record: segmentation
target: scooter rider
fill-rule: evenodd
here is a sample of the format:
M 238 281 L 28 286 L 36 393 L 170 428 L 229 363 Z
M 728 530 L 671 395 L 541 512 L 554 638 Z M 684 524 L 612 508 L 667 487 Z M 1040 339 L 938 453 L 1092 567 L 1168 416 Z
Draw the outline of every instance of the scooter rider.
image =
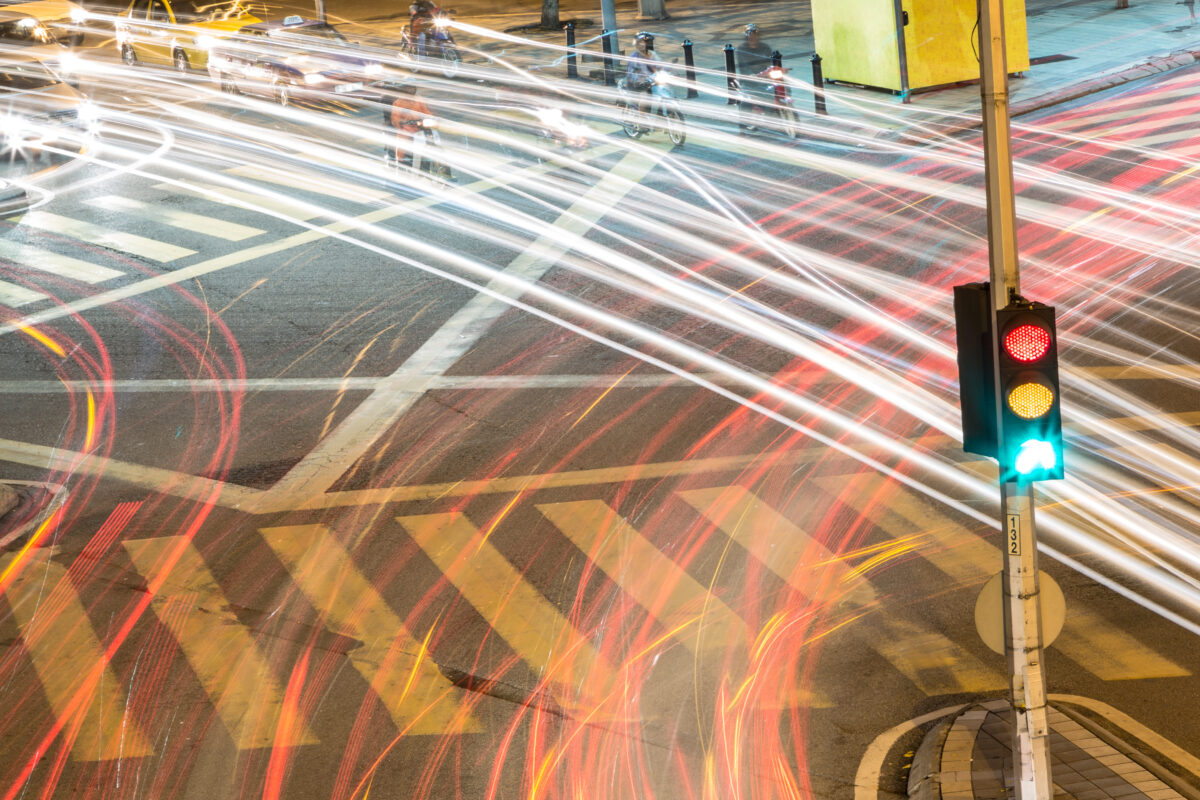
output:
M 423 120 L 433 116 L 428 107 L 417 95 L 417 86 L 411 82 L 400 86 L 398 94 L 391 107 L 390 123 L 396 134 L 395 140 L 394 159 L 400 165 L 409 167 L 413 165 L 412 141 Z
M 653 36 L 645 31 L 640 31 L 635 38 L 635 49 L 627 58 L 627 65 L 625 79 L 626 86 L 630 91 L 649 94 L 653 85 L 654 75 L 657 70 L 662 68 L 662 61 L 653 50 Z M 640 112 L 644 115 L 648 110 L 648 103 L 642 101 L 639 105 Z
M 737 50 L 737 72 L 743 76 L 751 76 L 767 70 L 772 64 L 773 48 L 761 39 L 758 25 L 752 22 L 745 26 L 743 43 Z
M 773 48 L 761 39 L 759 26 L 752 22 L 745 26 L 744 37 L 741 47 L 737 49 L 737 70 L 739 75 L 745 77 L 756 76 L 773 66 Z M 750 99 L 742 103 L 741 108 L 749 111 L 755 104 L 767 101 L 770 97 L 770 87 L 762 81 L 754 80 L 740 86 Z M 754 126 L 739 123 L 739 128 L 745 130 L 753 130 Z
M 410 23 L 409 30 L 412 44 L 419 57 L 424 57 L 429 30 L 435 24 L 434 17 L 440 9 L 430 0 L 415 0 L 410 6 Z

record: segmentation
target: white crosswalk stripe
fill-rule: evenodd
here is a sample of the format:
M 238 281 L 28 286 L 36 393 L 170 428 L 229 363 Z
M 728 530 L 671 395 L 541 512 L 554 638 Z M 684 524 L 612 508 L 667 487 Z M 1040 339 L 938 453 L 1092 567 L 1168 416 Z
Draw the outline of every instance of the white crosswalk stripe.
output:
M 151 260 L 165 263 L 194 254 L 193 250 L 168 243 L 113 229 L 109 227 L 44 211 L 29 211 L 21 220 L 21 225 L 43 230 Z
M 121 276 L 122 272 L 104 267 L 76 258 L 63 255 L 30 245 L 23 244 L 6 239 L 0 239 L 0 258 L 14 263 L 24 268 L 31 269 L 90 284 L 96 284 Z
M 152 204 L 117 195 L 107 195 L 87 199 L 88 203 L 104 209 L 116 208 L 143 219 L 159 222 L 173 227 L 228 241 L 240 241 L 263 234 L 265 230 L 217 218 L 164 207 L 160 204 Z
M 15 308 L 45 299 L 46 295 L 6 281 L 0 281 L 0 305 Z

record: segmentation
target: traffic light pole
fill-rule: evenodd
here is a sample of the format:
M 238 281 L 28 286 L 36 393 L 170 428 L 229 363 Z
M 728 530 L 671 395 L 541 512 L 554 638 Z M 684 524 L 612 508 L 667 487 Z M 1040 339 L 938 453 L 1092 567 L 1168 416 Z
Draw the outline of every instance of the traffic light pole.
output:
M 1003 570 L 1004 620 L 1014 726 L 1013 755 L 1016 800 L 1053 800 L 1049 753 L 1049 735 L 1044 674 L 1036 537 L 1033 508 L 1033 482 L 1001 483 L 1001 522 L 1005 533 Z M 1005 308 L 1020 291 L 1004 30 L 1002 0 L 977 0 L 980 23 L 981 85 L 992 317 L 992 330 L 997 332 L 996 311 Z M 1003 387 L 997 373 L 995 383 L 998 433 L 1003 441 Z M 999 371 L 1001 342 L 999 334 L 993 336 L 993 363 Z

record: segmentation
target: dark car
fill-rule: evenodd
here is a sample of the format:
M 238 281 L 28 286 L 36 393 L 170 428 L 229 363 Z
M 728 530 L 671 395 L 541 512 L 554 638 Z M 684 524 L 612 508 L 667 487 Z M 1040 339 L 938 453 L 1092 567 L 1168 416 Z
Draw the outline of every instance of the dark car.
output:
M 383 68 L 380 62 L 363 56 L 351 42 L 331 25 L 320 21 L 292 16 L 281 22 L 262 22 L 243 26 L 232 39 L 223 41 L 209 53 L 208 68 L 211 77 L 226 91 L 253 93 L 272 97 L 285 106 L 296 99 L 325 99 L 363 95 L 367 89 L 382 78 Z

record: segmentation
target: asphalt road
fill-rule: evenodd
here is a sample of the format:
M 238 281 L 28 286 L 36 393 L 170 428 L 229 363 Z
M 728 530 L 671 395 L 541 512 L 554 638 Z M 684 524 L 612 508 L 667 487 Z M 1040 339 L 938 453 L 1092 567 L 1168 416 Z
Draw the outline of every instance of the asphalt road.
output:
M 794 143 L 765 134 L 739 138 L 727 120 L 695 117 L 682 150 L 657 132 L 631 144 L 604 107 L 568 106 L 594 129 L 589 150 L 571 158 L 529 137 L 527 110 L 490 84 L 450 83 L 430 88 L 454 185 L 378 169 L 377 109 L 282 112 L 147 72 L 95 95 L 113 113 L 83 159 L 39 161 L 46 200 L 5 231 L 6 282 L 45 296 L 9 302 L 1 331 L 4 479 L 52 485 L 58 512 L 5 543 L 0 668 L 9 696 L 0 743 L 6 797 L 28 786 L 49 797 L 549 797 L 852 796 L 859 759 L 880 732 L 932 709 L 1004 692 L 1004 663 L 978 640 L 971 611 L 980 586 L 999 566 L 992 471 L 956 448 L 950 285 L 979 278 L 983 224 L 978 163 L 959 143 L 911 150 L 861 138 L 853 127 Z M 1028 294 L 1060 305 L 1073 483 L 1045 489 L 1045 543 L 1094 572 L 1091 578 L 1044 557 L 1068 599 L 1068 628 L 1046 655 L 1050 689 L 1105 700 L 1194 752 L 1200 732 L 1183 699 L 1196 697 L 1193 634 L 1103 585 L 1108 580 L 1185 614 L 1190 601 L 1161 578 L 1189 571 L 1192 381 L 1191 179 L 1171 160 L 1195 144 L 1190 112 L 1149 120 L 1144 108 L 1192 94 L 1195 73 L 1173 73 L 1121 96 L 1100 96 L 1040 116 L 1020 147 Z M 1066 141 L 1102 130 L 1118 145 Z M 890 763 L 886 786 L 899 793 L 902 764 Z M 1102 546 L 1116 546 L 1128 561 L 1104 560 Z

